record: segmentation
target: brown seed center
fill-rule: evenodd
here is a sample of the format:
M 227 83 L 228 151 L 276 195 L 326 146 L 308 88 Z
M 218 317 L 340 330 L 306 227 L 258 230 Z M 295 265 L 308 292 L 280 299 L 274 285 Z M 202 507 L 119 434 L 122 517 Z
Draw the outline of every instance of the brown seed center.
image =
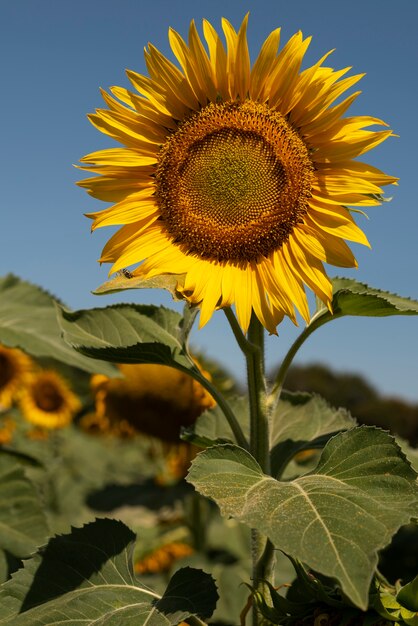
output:
M 0 353 L 0 389 L 6 386 L 13 378 L 16 372 L 12 362 L 6 355 Z
M 202 258 L 240 263 L 254 261 L 280 247 L 306 212 L 313 178 L 313 167 L 305 144 L 280 113 L 270 110 L 267 105 L 246 101 L 209 105 L 183 123 L 162 148 L 156 173 L 156 197 L 164 224 L 174 243 L 180 246 L 188 254 L 194 254 Z
M 64 403 L 64 399 L 62 395 L 55 385 L 48 381 L 39 381 L 33 392 L 35 404 L 41 410 L 47 412 L 56 412 L 60 410 Z

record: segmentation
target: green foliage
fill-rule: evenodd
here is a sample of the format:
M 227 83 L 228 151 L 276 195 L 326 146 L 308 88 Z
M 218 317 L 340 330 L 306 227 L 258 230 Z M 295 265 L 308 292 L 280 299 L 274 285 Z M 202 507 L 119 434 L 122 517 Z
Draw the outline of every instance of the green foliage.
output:
M 350 429 L 357 424 L 346 410 L 333 408 L 322 398 L 316 395 L 284 392 L 281 397 L 272 418 L 271 435 L 271 457 L 272 475 L 280 477 L 294 455 L 302 451 L 322 448 L 331 436 L 341 431 Z
M 196 624 L 209 619 L 222 624 L 236 624 L 248 597 L 248 581 L 254 581 L 250 593 L 263 619 L 273 624 L 312 624 L 323 613 L 332 624 L 355 622 L 373 624 L 380 620 L 417 626 L 417 576 L 401 588 L 382 582 L 377 572 L 378 554 L 399 528 L 418 516 L 418 484 L 414 470 L 393 438 L 377 428 L 357 427 L 348 410 L 332 408 L 341 405 L 340 395 L 331 397 L 331 404 L 316 394 L 281 392 L 282 383 L 292 358 L 309 334 L 330 320 L 347 315 L 417 315 L 418 303 L 347 279 L 334 279 L 334 317 L 320 305 L 312 321 L 288 353 L 272 391 L 263 396 L 270 426 L 269 475 L 261 470 L 254 441 L 254 388 L 251 399 L 230 393 L 237 388 L 224 373 L 211 372 L 217 386 L 204 379 L 190 355 L 187 343 L 198 309 L 186 306 L 183 315 L 161 306 L 122 305 L 71 313 L 40 289 L 11 276 L 0 280 L 0 343 L 23 348 L 45 366 L 60 361 L 84 399 L 84 413 L 89 412 L 86 372 L 116 374 L 112 363 L 151 363 L 172 366 L 201 381 L 217 400 L 217 406 L 201 415 L 184 433 L 184 440 L 206 449 L 195 458 L 187 480 L 219 506 L 204 500 L 183 481 L 171 486 L 159 484 L 162 457 L 142 438 L 126 441 L 88 436 L 75 425 L 51 434 L 47 441 L 29 441 L 27 429 L 18 427 L 13 440 L 0 455 L 0 581 L 14 573 L 0 588 L 0 624 L 17 626 L 92 623 L 174 626 L 184 619 Z M 276 582 L 291 584 L 285 596 L 269 581 L 257 580 L 251 568 L 250 533 L 253 538 L 268 537 L 279 555 Z M 131 564 L 152 563 L 153 553 L 176 541 L 190 547 L 178 561 L 166 561 L 160 571 L 150 569 L 137 580 Z M 101 293 L 128 287 L 165 287 L 175 295 L 175 277 L 148 285 L 128 276 L 117 276 L 99 289 Z M 240 345 L 253 368 L 260 350 L 242 337 Z M 31 559 L 33 551 L 50 534 L 68 531 L 69 524 L 82 525 L 89 524 L 53 538 Z M 111 519 L 91 520 L 98 513 L 121 518 L 133 528 Z M 235 444 L 249 441 L 253 455 Z M 414 451 L 407 451 L 418 468 Z M 19 421 L 17 408 L 10 416 Z M 215 581 L 221 597 L 213 615 L 218 596 Z
M 352 279 L 342 278 L 335 278 L 332 280 L 333 286 L 333 298 L 332 302 L 333 316 L 321 306 L 319 310 L 323 310 L 322 319 L 328 321 L 345 315 L 356 316 L 366 316 L 381 317 L 393 315 L 418 315 L 418 302 L 398 295 L 372 288 L 365 284 Z
M 35 357 L 49 357 L 90 373 L 102 373 L 112 377 L 115 373 L 114 368 L 109 364 L 87 358 L 73 350 L 61 337 L 61 330 L 57 321 L 56 308 L 57 300 L 41 288 L 39 288 L 10 274 L 0 279 L 0 343 L 6 346 L 19 348 Z
M 187 353 L 187 338 L 191 326 L 186 323 L 187 333 L 183 332 L 184 319 L 180 314 L 167 308 L 148 305 L 117 305 L 104 308 L 72 312 L 61 308 L 59 321 L 64 334 L 64 339 L 76 350 L 88 356 L 120 363 L 151 363 L 171 366 L 184 371 L 195 371 L 196 367 Z
M 178 572 L 172 579 L 162 597 L 148 589 L 135 579 L 132 568 L 132 552 L 136 535 L 120 522 L 103 519 L 87 525 L 80 529 L 73 529 L 71 534 L 55 537 L 8 582 L 3 587 L 0 593 L 1 608 L 0 623 L 21 626 L 52 626 L 58 623 L 72 625 L 79 622 L 92 623 L 99 620 L 116 626 L 122 623 L 134 626 L 149 623 L 162 626 L 175 625 L 193 615 L 205 619 L 213 613 L 217 599 L 216 588 L 210 576 L 199 571 L 187 568 Z
M 2 564 L 0 568 L 0 583 L 8 577 L 8 559 L 10 554 L 19 559 L 30 556 L 40 544 L 44 542 L 49 532 L 37 491 L 25 475 L 24 469 L 18 456 L 13 457 L 0 451 L 0 558 Z
M 322 448 L 330 437 L 340 431 L 350 429 L 357 423 L 345 409 L 335 409 L 320 397 L 316 395 L 284 392 L 272 416 L 271 425 L 271 452 L 272 474 L 277 475 L 282 472 L 297 453 L 307 449 Z M 237 443 L 232 434 L 220 409 L 216 407 L 201 415 L 194 424 L 183 431 L 182 438 L 201 447 L 205 447 L 226 442 Z M 236 415 L 244 435 L 248 437 L 250 429 L 250 420 L 247 401 L 245 397 L 234 396 L 228 400 L 231 407 Z
M 343 591 L 353 603 L 363 609 L 367 608 L 368 589 L 377 563 L 377 551 L 389 542 L 395 531 L 418 513 L 418 487 L 415 473 L 392 438 L 377 429 L 362 427 L 338 435 L 331 439 L 325 447 L 318 465 L 314 471 L 289 482 L 281 482 L 263 474 L 255 459 L 239 447 L 228 445 L 212 447 L 200 454 L 193 463 L 188 478 L 200 493 L 214 499 L 224 515 L 231 515 L 268 536 L 276 547 L 304 562 L 318 572 L 337 579 Z
M 180 299 L 180 294 L 177 292 L 176 287 L 179 277 L 180 276 L 174 274 L 158 276 L 148 279 L 131 275 L 129 272 L 125 275 L 122 271 L 98 287 L 93 293 L 96 295 L 105 295 L 110 293 L 114 293 L 128 289 L 147 289 L 154 288 L 167 290 L 176 299 Z
M 413 580 L 400 589 L 397 595 L 397 601 L 404 607 L 409 611 L 418 612 L 418 574 Z

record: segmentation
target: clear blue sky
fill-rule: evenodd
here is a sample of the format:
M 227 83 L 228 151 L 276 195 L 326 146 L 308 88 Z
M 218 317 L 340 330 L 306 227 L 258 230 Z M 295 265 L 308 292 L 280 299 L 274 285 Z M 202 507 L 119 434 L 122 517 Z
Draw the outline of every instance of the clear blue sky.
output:
M 379 288 L 418 298 L 418 215 L 416 195 L 418 130 L 416 119 L 418 96 L 418 40 L 416 34 L 418 4 L 412 0 L 315 0 L 249 0 L 212 0 L 206 3 L 193 0 L 4 0 L 0 3 L 1 125 L 1 188 L 0 275 L 11 271 L 49 290 L 74 309 L 108 305 L 118 301 L 153 302 L 173 306 L 169 297 L 155 291 L 132 291 L 122 295 L 95 297 L 89 292 L 106 280 L 107 269 L 95 262 L 112 231 L 108 228 L 90 235 L 90 222 L 82 214 L 106 207 L 73 184 L 81 175 L 72 165 L 85 153 L 115 145 L 91 126 L 85 115 L 102 105 L 98 87 L 129 86 L 123 70 L 127 68 L 146 73 L 142 50 L 149 40 L 168 55 L 167 29 L 171 25 L 186 37 L 190 20 L 206 17 L 219 29 L 222 15 L 238 27 L 245 13 L 250 10 L 249 39 L 253 59 L 268 32 L 282 25 L 283 42 L 297 30 L 314 37 L 306 59 L 312 64 L 326 51 L 337 48 L 331 59 L 336 69 L 352 64 L 354 72 L 367 72 L 359 87 L 364 91 L 350 111 L 379 117 L 388 122 L 400 137 L 388 141 L 368 155 L 368 162 L 401 178 L 399 188 L 393 188 L 393 202 L 368 210 L 370 220 L 359 219 L 372 244 L 372 250 L 355 247 L 360 269 L 342 273 Z M 299 353 L 299 362 L 323 361 L 339 370 L 362 372 L 382 392 L 418 401 L 418 319 L 397 317 L 375 320 L 362 318 L 339 320 L 319 330 Z M 194 343 L 242 377 L 244 366 L 220 311 L 206 328 L 193 334 Z M 267 346 L 269 367 L 279 361 L 299 331 L 286 321 L 280 328 L 280 336 L 269 338 Z

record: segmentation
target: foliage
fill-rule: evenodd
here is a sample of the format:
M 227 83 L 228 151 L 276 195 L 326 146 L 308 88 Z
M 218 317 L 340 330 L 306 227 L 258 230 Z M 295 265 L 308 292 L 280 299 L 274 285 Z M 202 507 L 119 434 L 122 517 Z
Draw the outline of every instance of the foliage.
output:
M 19 411 L 19 400 L 0 416 L 0 421 L 13 420 L 15 430 L 0 450 L 1 551 L 0 624 L 28 625 L 65 623 L 154 624 L 202 623 L 235 624 L 248 617 L 251 603 L 260 619 L 272 624 L 355 623 L 391 622 L 416 626 L 417 572 L 401 583 L 384 580 L 378 569 L 379 554 L 397 531 L 412 528 L 418 515 L 418 489 L 415 452 L 377 427 L 359 426 L 348 410 L 335 408 L 319 395 L 281 390 L 291 362 L 300 346 L 315 329 L 342 315 L 368 315 L 418 314 L 418 303 L 345 279 L 335 280 L 334 317 L 320 307 L 289 353 L 269 387 L 264 409 L 271 423 L 267 462 L 254 446 L 254 406 L 224 372 L 206 379 L 190 354 L 189 335 L 196 313 L 186 307 L 184 316 L 163 307 L 121 305 L 72 313 L 38 288 L 9 275 L 0 284 L 5 296 L 0 307 L 0 340 L 5 346 L 22 348 L 41 366 L 46 362 L 64 370 L 72 389 L 79 390 L 82 408 L 70 426 L 48 433 L 33 428 Z M 121 440 L 106 430 L 104 422 L 89 419 L 99 407 L 102 387 L 96 384 L 96 398 L 89 394 L 90 372 L 108 376 L 121 375 L 112 363 L 149 363 L 172 366 L 196 378 L 218 402 L 183 432 L 184 443 L 171 447 L 138 433 Z M 257 349 L 233 326 L 249 365 L 256 371 Z M 187 446 L 186 460 L 173 474 L 172 463 L 181 446 Z M 256 559 L 262 575 L 251 567 L 257 536 L 263 551 Z M 24 310 L 26 302 L 33 301 L 35 315 Z M 194 457 L 185 483 L 186 466 Z

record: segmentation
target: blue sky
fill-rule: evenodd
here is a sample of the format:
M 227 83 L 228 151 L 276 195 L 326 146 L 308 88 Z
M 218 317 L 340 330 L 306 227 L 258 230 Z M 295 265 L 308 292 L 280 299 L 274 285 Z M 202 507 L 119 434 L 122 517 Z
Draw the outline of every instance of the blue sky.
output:
M 330 63 L 336 68 L 353 66 L 353 72 L 367 72 L 359 87 L 364 91 L 349 112 L 383 118 L 399 135 L 368 154 L 366 161 L 400 178 L 400 187 L 391 189 L 392 202 L 368 210 L 370 220 L 358 219 L 372 245 L 372 250 L 353 245 L 360 269 L 340 272 L 376 287 L 418 299 L 418 216 L 416 197 L 418 131 L 416 121 L 416 104 L 418 100 L 418 41 L 416 35 L 418 4 L 410 0 L 352 0 L 346 3 L 339 0 L 248 1 L 134 0 L 9 0 L 0 3 L 0 57 L 3 94 L 0 103 L 1 120 L 1 188 L 0 275 L 10 271 L 49 290 L 74 309 L 102 306 L 121 301 L 173 304 L 169 296 L 156 291 L 132 291 L 122 295 L 98 297 L 89 293 L 107 279 L 107 269 L 95 262 L 111 232 L 109 228 L 90 234 L 90 222 L 82 214 L 106 207 L 73 184 L 81 175 L 73 166 L 83 154 L 114 145 L 111 139 L 99 133 L 88 122 L 86 114 L 103 105 L 98 87 L 129 86 L 123 70 L 130 69 L 146 73 L 142 50 L 149 40 L 168 55 L 167 29 L 170 25 L 186 37 L 190 19 L 195 18 L 199 27 L 204 16 L 218 28 L 223 15 L 237 27 L 247 11 L 251 11 L 248 34 L 252 59 L 270 30 L 282 25 L 282 42 L 298 30 L 314 37 L 306 58 L 310 65 L 331 48 L 336 48 Z M 338 320 L 319 330 L 301 349 L 298 359 L 301 364 L 320 360 L 339 370 L 361 372 L 383 393 L 418 400 L 418 319 L 397 317 L 376 320 L 362 318 Z M 221 311 L 205 329 L 193 333 L 193 344 L 224 363 L 233 372 L 243 377 L 243 362 Z M 282 323 L 279 336 L 267 340 L 268 366 L 280 361 L 299 331 L 289 322 Z M 331 276 L 339 272 L 329 267 Z

